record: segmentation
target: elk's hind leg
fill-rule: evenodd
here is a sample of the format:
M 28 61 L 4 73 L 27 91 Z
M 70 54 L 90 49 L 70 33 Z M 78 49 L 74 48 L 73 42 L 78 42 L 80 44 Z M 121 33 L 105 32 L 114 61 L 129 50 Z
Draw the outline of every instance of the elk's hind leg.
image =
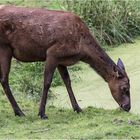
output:
M 74 110 L 74 111 L 78 112 L 78 113 L 82 111 L 77 102 L 75 97 L 71 86 L 71 82 L 68 71 L 66 66 L 59 65 L 58 68 L 60 74 L 64 82 L 68 92 L 72 106 Z
M 15 113 L 15 115 L 22 116 L 24 116 L 23 112 L 22 112 L 14 98 L 10 89 L 8 77 L 9 76 L 11 61 L 12 57 L 12 53 L 9 47 L 8 49 L 8 46 L 5 46 L 1 47 L 0 45 L 0 82 L 6 95 L 10 102 Z

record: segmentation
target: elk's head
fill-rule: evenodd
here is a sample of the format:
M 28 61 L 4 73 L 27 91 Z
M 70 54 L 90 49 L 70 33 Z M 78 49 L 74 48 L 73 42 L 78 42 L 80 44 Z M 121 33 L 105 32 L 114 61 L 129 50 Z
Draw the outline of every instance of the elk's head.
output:
M 126 110 L 124 111 L 129 111 L 131 107 L 130 94 L 130 82 L 125 70 L 125 68 L 123 62 L 122 63 L 121 59 L 118 59 L 117 65 L 114 70 L 115 74 L 116 75 L 112 78 L 111 79 L 108 83 L 113 97 L 119 105 L 121 109 Z

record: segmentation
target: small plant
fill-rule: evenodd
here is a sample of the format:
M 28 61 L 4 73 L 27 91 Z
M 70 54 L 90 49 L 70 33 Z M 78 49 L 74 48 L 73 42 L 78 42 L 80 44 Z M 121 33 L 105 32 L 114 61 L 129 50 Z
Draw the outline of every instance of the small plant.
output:
M 10 79 L 10 83 L 15 92 L 21 92 L 25 93 L 28 97 L 33 97 L 37 100 L 38 100 L 41 94 L 43 85 L 43 65 L 45 64 L 41 63 L 37 62 L 38 63 L 23 63 L 15 61 L 13 61 L 12 70 L 11 69 Z

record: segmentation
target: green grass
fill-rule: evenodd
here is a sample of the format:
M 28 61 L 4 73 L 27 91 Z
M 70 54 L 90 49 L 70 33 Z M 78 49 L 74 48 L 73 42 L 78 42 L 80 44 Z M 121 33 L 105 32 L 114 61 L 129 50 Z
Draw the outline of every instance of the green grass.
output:
M 62 139 L 92 139 L 97 138 L 95 139 L 104 138 L 119 138 L 117 139 L 124 138 L 132 138 L 136 139 L 140 138 L 140 119 L 138 116 L 128 113 L 122 112 L 118 110 L 108 111 L 110 110 L 98 109 L 90 107 L 89 107 L 83 110 L 83 113 L 78 114 L 70 110 L 63 109 L 59 109 L 52 106 L 48 107 L 47 109 L 47 113 L 50 119 L 46 120 L 40 120 L 37 116 L 36 114 L 37 110 L 37 105 L 26 101 L 26 103 L 22 103 L 24 111 L 27 115 L 25 118 L 14 117 L 12 112 L 9 110 L 7 105 L 6 104 L 5 108 L 0 108 L 1 113 L 0 118 L 0 128 L 1 126 L 0 137 L 2 139 L 14 139 L 16 138 L 21 139 L 19 138 L 26 139 Z M 5 102 L 1 105 L 4 106 Z
M 13 5 L 21 6 L 32 7 L 48 8 L 51 9 L 63 9 L 63 6 L 61 6 L 61 1 L 57 0 L 41 0 L 43 1 L 37 0 L 0 0 L 0 4 Z

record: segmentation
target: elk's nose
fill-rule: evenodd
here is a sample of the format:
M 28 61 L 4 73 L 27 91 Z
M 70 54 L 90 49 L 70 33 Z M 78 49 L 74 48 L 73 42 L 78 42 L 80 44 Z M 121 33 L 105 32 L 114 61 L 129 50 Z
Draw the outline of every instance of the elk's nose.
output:
M 131 108 L 130 104 L 123 104 L 121 107 L 122 109 L 128 112 L 129 112 L 129 111 Z

